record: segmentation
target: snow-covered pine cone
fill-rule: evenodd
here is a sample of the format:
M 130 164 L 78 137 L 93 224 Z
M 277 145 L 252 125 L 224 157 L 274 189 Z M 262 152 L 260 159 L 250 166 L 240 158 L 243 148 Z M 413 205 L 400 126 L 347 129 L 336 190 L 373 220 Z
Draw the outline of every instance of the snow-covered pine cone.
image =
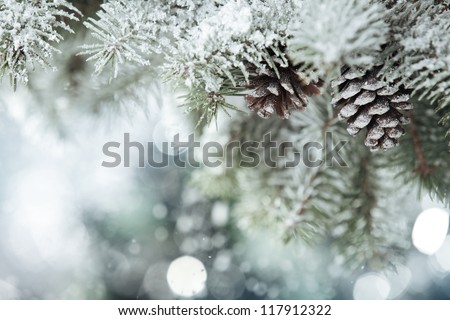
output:
M 342 120 L 346 119 L 349 126 L 347 130 L 353 136 L 359 133 L 362 129 L 367 128 L 365 143 L 372 151 L 387 150 L 392 148 L 398 145 L 399 139 L 405 132 L 402 126 L 410 123 L 410 119 L 400 111 L 408 111 L 413 109 L 413 105 L 409 103 L 410 97 L 410 91 L 405 89 L 401 86 L 392 85 L 382 81 L 378 75 L 382 67 L 376 67 L 368 72 L 345 69 L 341 77 L 332 82 L 332 87 L 336 89 L 333 100 L 333 104 L 340 109 L 339 118 Z
M 265 70 L 258 68 L 252 64 L 248 64 L 247 69 L 250 75 L 248 85 L 245 86 L 253 91 L 245 97 L 247 103 L 250 110 L 255 110 L 260 117 L 268 119 L 275 111 L 279 117 L 284 119 L 288 119 L 292 109 L 302 110 L 308 105 L 308 96 L 316 95 L 320 93 L 320 83 L 309 83 L 304 79 L 291 67 L 285 67 L 277 66 L 279 76 L 272 70 L 268 68 Z

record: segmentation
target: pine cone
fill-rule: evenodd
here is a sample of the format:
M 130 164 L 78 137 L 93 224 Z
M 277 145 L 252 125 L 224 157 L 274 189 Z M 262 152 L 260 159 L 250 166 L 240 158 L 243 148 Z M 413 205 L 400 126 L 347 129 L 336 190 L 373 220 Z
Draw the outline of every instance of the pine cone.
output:
M 256 110 L 258 115 L 265 119 L 269 118 L 276 110 L 278 116 L 284 119 L 288 119 L 290 115 L 291 109 L 303 110 L 308 105 L 308 96 L 316 95 L 320 93 L 319 84 L 308 83 L 300 77 L 292 67 L 285 67 L 277 66 L 279 77 L 273 70 L 256 68 L 252 63 L 247 66 L 250 75 L 249 84 L 245 87 L 255 90 L 245 97 L 250 110 Z
M 398 145 L 398 140 L 405 132 L 402 126 L 410 123 L 410 119 L 399 111 L 405 111 L 412 110 L 413 106 L 409 103 L 410 95 L 410 91 L 400 86 L 385 83 L 377 76 L 382 67 L 377 67 L 372 70 L 367 72 L 359 71 L 355 71 L 348 69 L 344 71 L 341 77 L 332 82 L 332 87 L 338 89 L 333 100 L 333 104 L 340 109 L 339 116 L 341 120 L 346 119 L 349 126 L 347 130 L 351 135 L 356 135 L 363 129 L 367 127 L 365 145 L 373 151 L 384 150 L 390 149 Z

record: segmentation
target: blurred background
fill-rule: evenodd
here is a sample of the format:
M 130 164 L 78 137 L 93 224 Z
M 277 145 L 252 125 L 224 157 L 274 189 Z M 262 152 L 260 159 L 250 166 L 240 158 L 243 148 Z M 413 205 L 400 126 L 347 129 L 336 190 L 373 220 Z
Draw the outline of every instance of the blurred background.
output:
M 284 242 L 278 231 L 270 225 L 254 228 L 248 218 L 232 209 L 235 189 L 233 184 L 220 184 L 220 197 L 208 196 L 192 181 L 221 180 L 223 169 L 206 170 L 190 168 L 138 168 L 138 156 L 133 154 L 131 167 L 104 168 L 101 163 L 108 160 L 102 152 L 103 144 L 112 141 L 122 142 L 125 133 L 145 145 L 152 141 L 159 147 L 179 133 L 184 142 L 196 125 L 179 107 L 178 97 L 184 93 L 171 91 L 148 70 L 124 67 L 120 78 L 110 84 L 108 75 L 92 76 L 94 67 L 77 54 L 88 36 L 79 22 L 76 35 L 68 37 L 58 48 L 63 53 L 54 57 L 58 72 L 36 71 L 31 74 L 27 87 L 19 86 L 14 93 L 5 80 L 0 88 L 0 299 L 450 299 L 450 243 L 448 210 L 425 195 L 417 197 L 418 186 L 404 195 L 396 194 L 398 219 L 399 236 L 408 248 L 402 262 L 376 270 L 368 267 L 346 270 L 343 255 L 336 254 L 327 242 L 309 246 L 301 241 Z M 217 131 L 214 124 L 204 130 L 202 140 L 223 143 L 231 140 L 230 120 L 221 114 Z M 73 1 L 83 13 L 93 15 L 102 1 Z M 249 203 L 264 205 L 265 199 L 255 196 Z M 352 246 L 348 246 L 346 254 L 352 256 Z M 172 156 L 155 151 L 161 158 Z
M 103 168 L 101 162 L 107 160 L 102 152 L 103 144 L 109 141 L 123 141 L 123 133 L 129 132 L 133 140 L 144 143 L 170 141 L 176 132 L 186 137 L 193 128 L 177 106 L 176 94 L 160 84 L 145 90 L 136 90 L 142 108 L 127 108 L 133 112 L 106 114 L 87 113 L 79 99 L 71 98 L 71 93 L 58 88 L 58 73 L 36 74 L 40 90 L 20 88 L 14 93 L 5 88 L 0 98 L 0 299 L 309 299 L 450 299 L 450 237 L 448 233 L 448 211 L 425 196 L 421 201 L 411 200 L 403 214 L 412 216 L 411 232 L 408 241 L 412 246 L 403 264 L 377 272 L 363 268 L 355 272 L 347 272 L 330 262 L 335 258 L 326 244 L 311 247 L 293 242 L 285 244 L 271 228 L 250 229 L 230 214 L 230 204 L 223 200 L 206 198 L 190 183 L 191 177 L 198 169 L 169 167 L 161 169 L 138 167 L 137 156 L 132 157 L 131 168 Z M 210 137 L 225 138 L 212 126 Z M 111 108 L 118 105 L 118 101 L 109 103 Z

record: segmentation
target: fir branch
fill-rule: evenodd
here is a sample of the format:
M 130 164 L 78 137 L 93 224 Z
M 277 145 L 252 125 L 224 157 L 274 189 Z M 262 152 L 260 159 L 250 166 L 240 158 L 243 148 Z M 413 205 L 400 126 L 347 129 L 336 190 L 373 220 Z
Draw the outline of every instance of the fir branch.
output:
M 190 185 L 197 190 L 208 199 L 213 200 L 221 199 L 232 202 L 239 197 L 239 189 L 235 187 L 239 184 L 236 170 L 230 170 L 226 169 L 218 171 L 213 169 L 204 168 L 193 172 L 190 181 Z
M 54 53 L 61 53 L 54 45 L 64 39 L 60 32 L 62 30 L 73 32 L 71 28 L 60 18 L 65 18 L 68 20 L 78 20 L 77 15 L 82 15 L 75 7 L 66 1 L 46 0 L 32 1 L 0 0 L 0 78 L 6 75 L 10 78 L 11 85 L 15 88 L 18 82 L 28 83 L 28 70 L 33 69 L 37 66 L 46 67 L 51 67 L 51 58 Z
M 229 110 L 242 112 L 235 106 L 227 102 L 225 98 L 227 96 L 237 96 L 241 94 L 242 89 L 230 87 L 227 89 L 223 88 L 220 92 L 208 92 L 202 87 L 196 87 L 189 90 L 188 94 L 180 97 L 187 102 L 179 106 L 185 108 L 188 113 L 195 112 L 200 114 L 196 127 L 198 127 L 205 122 L 208 126 L 214 119 L 217 126 L 217 120 L 219 111 L 223 111 L 227 115 L 231 117 Z
M 272 227 L 279 232 L 284 241 L 296 240 L 310 244 L 320 242 L 326 232 L 324 228 L 333 213 L 333 203 L 337 200 L 336 196 L 342 185 L 342 181 L 339 176 L 341 171 L 323 165 L 315 168 L 308 168 L 303 163 L 294 168 L 285 168 L 286 158 L 279 158 L 277 168 L 270 168 L 263 165 L 258 168 L 246 170 L 239 170 L 242 177 L 239 184 L 240 196 L 238 203 L 233 211 L 244 225 L 252 225 Z M 336 116 L 331 107 L 329 96 L 325 98 L 316 98 L 311 101 L 316 108 L 308 108 L 304 113 L 293 115 L 288 123 L 277 119 L 263 121 L 265 129 L 261 130 L 261 125 L 255 128 L 258 122 L 258 118 L 243 123 L 240 136 L 241 141 L 259 141 L 270 131 L 273 139 L 280 144 L 287 141 L 292 141 L 297 150 L 301 150 L 304 145 L 312 141 L 323 142 L 331 124 L 337 124 L 334 120 Z M 335 142 L 346 135 L 344 128 L 336 128 Z M 287 149 L 286 159 L 293 159 L 293 150 Z M 271 155 L 266 153 L 266 158 Z
M 30 75 L 28 89 L 39 101 L 38 105 L 43 106 L 34 111 L 45 117 L 52 119 L 42 119 L 51 127 L 57 127 L 61 134 L 65 135 L 74 127 L 73 118 L 78 117 L 108 118 L 109 121 L 114 122 L 121 117 L 129 118 L 137 112 L 148 113 L 150 102 L 152 107 L 156 104 L 149 99 L 159 99 L 162 93 L 158 89 L 157 71 L 150 68 L 146 69 L 125 65 L 120 77 L 111 81 L 106 73 L 97 77 L 92 77 L 93 67 L 81 56 L 77 55 L 81 39 L 75 37 L 66 40 L 57 47 L 62 53 L 54 57 L 51 62 L 57 68 L 56 72 L 49 73 L 37 71 Z M 61 107 L 61 100 L 64 100 L 64 108 Z M 45 89 L 51 88 L 51 92 Z
M 103 72 L 108 64 L 111 64 L 111 79 L 117 77 L 119 72 L 119 66 L 126 62 L 133 63 L 142 66 L 148 66 L 150 62 L 148 57 L 153 53 L 161 53 L 160 45 L 157 44 L 157 41 L 165 42 L 161 36 L 160 31 L 167 22 L 166 20 L 167 16 L 166 8 L 154 1 L 136 0 L 131 6 L 128 1 L 120 0 L 105 3 L 101 6 L 101 10 L 97 13 L 98 19 L 89 18 L 85 23 L 86 27 L 92 31 L 92 36 L 98 42 L 91 44 L 86 44 L 81 47 L 83 51 L 80 54 L 89 56 L 88 61 L 95 60 L 95 72 L 97 75 Z
M 437 101 L 436 111 L 444 113 L 439 123 L 446 124 L 450 118 L 450 74 L 450 62 L 448 58 L 450 54 L 450 11 L 445 8 L 449 6 L 441 1 L 426 0 L 422 1 L 403 2 L 395 6 L 391 11 L 391 23 L 393 27 L 393 43 L 398 43 L 395 47 L 385 51 L 385 55 L 389 60 L 382 72 L 389 81 L 399 81 L 407 87 L 413 89 L 415 94 L 420 93 L 419 98 L 428 100 L 433 103 Z
M 349 167 L 334 166 L 330 167 L 323 165 L 317 168 L 308 168 L 303 165 L 293 168 L 283 168 L 283 161 L 279 162 L 278 168 L 234 169 L 239 177 L 237 202 L 232 212 L 238 220 L 238 225 L 247 230 L 260 227 L 270 228 L 286 241 L 295 241 L 312 245 L 330 240 L 338 261 L 340 257 L 351 272 L 367 264 L 375 268 L 380 268 L 401 258 L 402 254 L 408 246 L 405 235 L 407 231 L 407 216 L 399 217 L 399 211 L 404 209 L 392 205 L 397 198 L 410 196 L 410 192 L 395 183 L 395 172 L 384 154 L 372 155 L 359 140 L 355 140 L 345 148 L 344 157 Z M 323 141 L 327 131 L 333 129 L 335 142 L 347 139 L 345 128 L 336 119 L 336 113 L 331 106 L 330 96 L 312 99 L 312 107 L 300 114 L 294 114 L 289 122 L 269 120 L 266 128 L 270 128 L 274 139 L 279 142 L 292 141 L 299 150 L 307 143 L 313 141 Z M 264 134 L 259 130 L 251 133 L 255 125 L 254 120 L 243 125 L 242 139 L 253 141 Z M 392 225 L 392 220 L 395 215 L 397 223 Z M 393 190 L 398 193 L 392 197 Z
M 409 132 L 399 150 L 391 156 L 392 165 L 396 165 L 400 170 L 398 177 L 403 181 L 410 182 L 414 181 L 418 182 L 421 189 L 430 195 L 430 197 L 442 202 L 446 205 L 450 205 L 450 170 L 449 147 L 445 142 L 445 133 L 449 128 L 441 125 L 437 125 L 440 115 L 433 112 L 434 105 L 427 101 L 415 101 L 416 106 L 414 118 L 414 122 L 409 128 Z
M 428 165 L 424 153 L 421 143 L 418 131 L 416 125 L 414 116 L 410 115 L 411 122 L 410 125 L 410 130 L 414 147 L 415 152 L 419 163 L 416 169 L 415 170 L 416 173 L 424 177 L 426 177 L 436 170 L 436 168 L 437 167 Z
M 208 92 L 219 92 L 226 81 L 230 81 L 235 86 L 241 85 L 239 79 L 235 79 L 235 70 L 239 70 L 245 79 L 249 79 L 244 63 L 249 62 L 264 69 L 265 65 L 273 66 L 273 57 L 279 57 L 286 66 L 287 60 L 280 47 L 284 46 L 287 38 L 287 25 L 293 15 L 294 1 L 258 0 L 236 0 L 234 1 L 224 1 L 204 2 L 194 19 L 191 27 L 182 32 L 175 35 L 174 44 L 167 56 L 166 73 L 184 80 L 187 87 L 203 86 Z
M 346 181 L 347 187 L 343 192 L 343 199 L 340 204 L 338 211 L 330 222 L 331 243 L 337 257 L 345 257 L 345 260 L 341 260 L 348 270 L 355 270 L 367 266 L 372 269 L 380 269 L 390 264 L 395 264 L 401 260 L 409 246 L 406 236 L 408 229 L 407 225 L 408 217 L 399 213 L 406 209 L 395 204 L 400 199 L 405 199 L 409 197 L 409 188 L 400 184 L 395 177 L 395 171 L 383 154 L 374 154 L 357 146 L 359 138 L 351 147 L 353 156 L 350 166 L 351 177 Z M 396 224 L 392 223 L 395 216 Z M 391 196 L 395 191 L 395 197 Z
M 388 26 L 384 21 L 385 11 L 383 6 L 368 0 L 360 1 L 354 0 L 350 1 L 344 0 L 340 1 L 330 0 L 308 0 L 304 7 L 300 8 L 297 14 L 298 18 L 291 21 L 289 32 L 291 36 L 288 42 L 288 53 L 295 63 L 301 63 L 305 72 L 309 73 L 313 70 L 323 77 L 327 76 L 332 78 L 338 74 L 342 65 L 364 67 L 371 68 L 382 46 L 387 40 Z

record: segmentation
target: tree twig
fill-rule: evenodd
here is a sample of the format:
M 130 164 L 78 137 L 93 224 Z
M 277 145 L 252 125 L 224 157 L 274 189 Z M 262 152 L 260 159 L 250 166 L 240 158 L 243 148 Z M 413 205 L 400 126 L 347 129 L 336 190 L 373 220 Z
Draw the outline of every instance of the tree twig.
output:
M 436 166 L 430 165 L 427 163 L 418 132 L 417 127 L 414 116 L 410 115 L 411 120 L 410 129 L 412 137 L 415 152 L 419 163 L 414 172 L 421 175 L 422 177 L 426 177 L 432 173 L 436 170 Z

